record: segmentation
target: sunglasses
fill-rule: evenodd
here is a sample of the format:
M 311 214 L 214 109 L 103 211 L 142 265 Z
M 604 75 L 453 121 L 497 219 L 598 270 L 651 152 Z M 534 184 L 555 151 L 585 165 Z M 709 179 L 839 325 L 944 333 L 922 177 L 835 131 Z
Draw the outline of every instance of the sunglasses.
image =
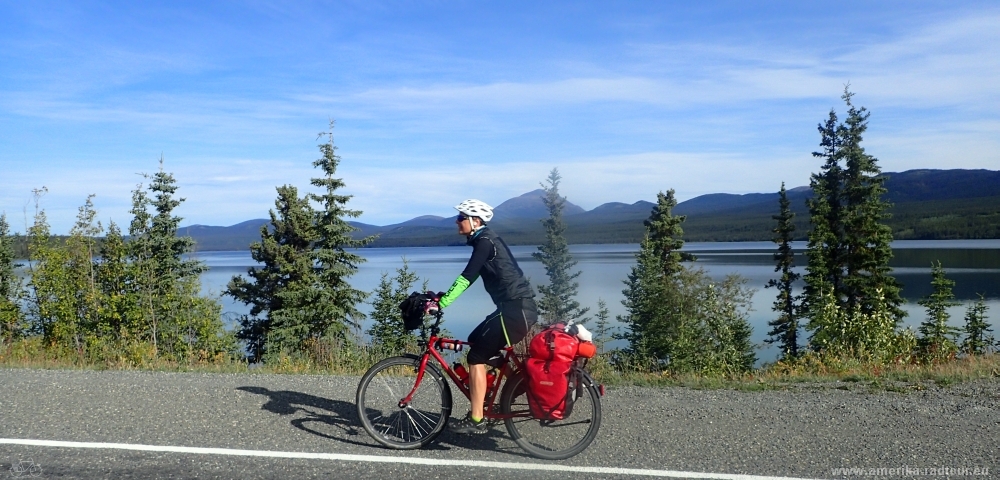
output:
M 459 223 L 464 221 L 468 219 L 469 217 L 463 214 L 459 214 L 456 218 L 456 223 Z

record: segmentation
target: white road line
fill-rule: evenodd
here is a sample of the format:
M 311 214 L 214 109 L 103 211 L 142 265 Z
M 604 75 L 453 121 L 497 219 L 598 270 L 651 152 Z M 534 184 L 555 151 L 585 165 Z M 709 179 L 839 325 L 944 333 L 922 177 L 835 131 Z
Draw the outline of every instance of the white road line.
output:
M 63 448 L 104 449 L 214 455 L 333 460 L 355 462 L 390 463 L 437 466 L 481 467 L 502 469 L 565 472 L 574 472 L 611 475 L 630 475 L 664 477 L 732 480 L 805 480 L 792 477 L 783 477 L 660 470 L 605 467 L 590 467 L 555 464 L 525 463 L 436 459 L 423 458 L 325 453 L 293 452 L 215 448 L 108 443 L 81 442 L 0 438 L 0 444 Z

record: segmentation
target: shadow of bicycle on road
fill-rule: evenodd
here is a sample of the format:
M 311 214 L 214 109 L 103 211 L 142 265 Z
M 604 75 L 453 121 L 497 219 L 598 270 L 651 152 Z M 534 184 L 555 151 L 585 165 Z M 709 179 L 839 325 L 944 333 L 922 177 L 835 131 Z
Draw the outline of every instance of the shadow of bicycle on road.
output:
M 275 391 L 259 386 L 241 386 L 237 390 L 267 397 L 267 401 L 261 406 L 262 410 L 284 416 L 295 415 L 289 424 L 303 431 L 325 438 L 359 446 L 382 447 L 369 437 L 362 427 L 354 403 L 330 399 L 295 391 Z M 515 445 L 507 447 L 501 447 L 497 440 L 507 438 L 502 425 L 496 425 L 485 434 L 477 435 L 458 435 L 445 430 L 438 438 L 422 450 L 450 450 L 456 446 L 474 450 L 499 451 L 520 456 L 528 456 Z M 332 434 L 322 431 L 331 429 L 342 432 L 342 434 Z M 357 437 L 358 441 L 351 438 Z

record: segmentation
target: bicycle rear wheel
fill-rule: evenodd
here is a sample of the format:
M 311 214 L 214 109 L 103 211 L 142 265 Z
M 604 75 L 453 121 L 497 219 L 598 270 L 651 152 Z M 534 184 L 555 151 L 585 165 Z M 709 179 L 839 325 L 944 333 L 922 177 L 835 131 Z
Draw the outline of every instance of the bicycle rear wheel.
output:
M 576 396 L 571 415 L 562 420 L 542 421 L 531 417 L 527 397 L 528 378 L 523 372 L 514 376 L 507 382 L 501 395 L 501 413 L 518 415 L 504 420 L 505 425 L 513 440 L 523 449 L 535 457 L 550 460 L 566 459 L 578 454 L 588 447 L 595 438 L 599 429 L 601 421 L 600 395 L 592 379 L 586 375 L 582 375 L 582 389 L 578 390 L 581 394 Z
M 414 387 L 421 359 L 411 356 L 389 357 L 377 363 L 366 372 L 359 384 L 356 396 L 357 411 L 363 427 L 376 441 L 392 449 L 413 449 L 422 447 L 432 441 L 443 431 L 451 412 L 451 391 L 444 376 L 434 365 L 428 364 L 420 385 L 413 395 L 409 403 L 401 406 L 400 402 Z

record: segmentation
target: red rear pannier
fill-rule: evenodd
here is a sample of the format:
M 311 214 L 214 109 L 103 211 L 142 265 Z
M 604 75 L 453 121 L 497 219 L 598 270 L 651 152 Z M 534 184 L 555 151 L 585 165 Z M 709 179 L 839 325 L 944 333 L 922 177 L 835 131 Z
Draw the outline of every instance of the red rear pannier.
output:
M 529 380 L 528 401 L 532 414 L 535 418 L 547 420 L 563 420 L 564 413 L 568 415 L 567 402 L 571 369 L 577 353 L 579 341 L 576 336 L 566 333 L 564 324 L 559 323 L 550 326 L 532 338 L 529 347 L 529 357 L 525 366 Z

